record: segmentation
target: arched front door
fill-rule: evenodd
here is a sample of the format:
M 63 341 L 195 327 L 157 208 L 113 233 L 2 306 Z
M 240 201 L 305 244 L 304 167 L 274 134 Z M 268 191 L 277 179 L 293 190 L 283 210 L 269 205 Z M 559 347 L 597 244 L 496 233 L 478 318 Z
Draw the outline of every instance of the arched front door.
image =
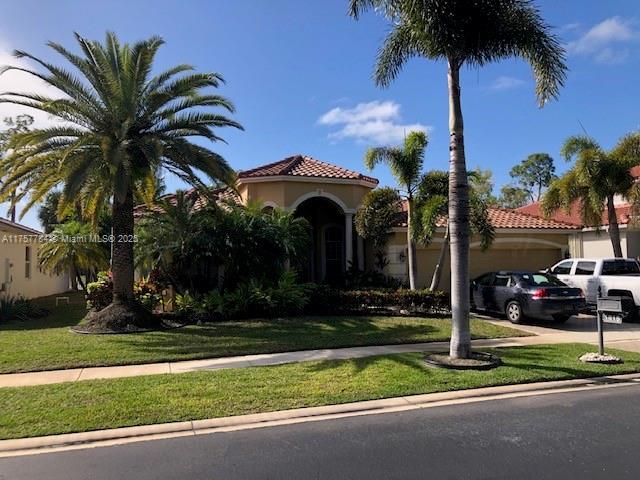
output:
M 339 282 L 344 272 L 344 231 L 342 227 L 337 225 L 327 225 L 324 229 L 323 247 L 324 267 L 324 280 L 329 283 L 334 283 Z

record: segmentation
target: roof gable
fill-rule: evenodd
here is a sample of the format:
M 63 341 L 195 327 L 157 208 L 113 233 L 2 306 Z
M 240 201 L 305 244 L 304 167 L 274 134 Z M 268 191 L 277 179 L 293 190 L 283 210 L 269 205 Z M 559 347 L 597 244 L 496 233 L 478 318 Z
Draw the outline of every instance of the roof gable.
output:
M 341 167 L 317 160 L 311 157 L 302 155 L 295 155 L 279 161 L 244 171 L 238 172 L 238 177 L 240 184 L 243 179 L 272 177 L 281 176 L 323 178 L 362 181 L 376 185 L 378 184 L 378 180 L 372 177 Z

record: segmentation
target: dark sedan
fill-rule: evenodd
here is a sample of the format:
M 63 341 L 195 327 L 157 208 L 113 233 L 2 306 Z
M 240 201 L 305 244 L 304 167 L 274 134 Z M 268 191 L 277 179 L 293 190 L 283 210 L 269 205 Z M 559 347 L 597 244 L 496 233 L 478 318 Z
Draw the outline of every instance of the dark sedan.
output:
M 522 323 L 527 317 L 539 319 L 552 318 L 560 324 L 587 307 L 582 289 L 570 287 L 555 277 L 545 273 L 505 271 L 487 273 L 473 280 L 471 284 L 471 300 L 473 308 L 489 312 L 504 313 L 512 323 Z

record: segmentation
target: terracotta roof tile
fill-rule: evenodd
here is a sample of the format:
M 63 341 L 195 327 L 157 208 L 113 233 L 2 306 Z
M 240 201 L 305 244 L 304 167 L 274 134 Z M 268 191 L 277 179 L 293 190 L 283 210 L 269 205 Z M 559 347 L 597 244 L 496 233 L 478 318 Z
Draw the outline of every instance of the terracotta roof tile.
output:
M 562 209 L 553 214 L 550 218 L 553 220 L 572 224 L 580 227 L 584 226 L 581 219 L 580 208 L 580 202 L 575 202 L 572 206 L 570 212 L 566 212 Z M 630 223 L 632 214 L 632 207 L 628 204 L 616 205 L 616 212 L 618 223 L 622 225 Z M 517 212 L 523 213 L 537 217 L 544 218 L 541 208 L 540 202 L 534 202 L 530 204 L 516 209 Z M 601 226 L 608 225 L 608 215 L 606 209 L 602 213 Z
M 574 230 L 579 228 L 578 226 L 565 222 L 550 219 L 550 220 L 514 210 L 497 207 L 489 207 L 489 217 L 492 224 L 496 229 L 559 229 Z M 402 227 L 407 227 L 406 202 L 403 202 L 402 212 L 399 212 L 393 226 Z M 438 227 L 446 227 L 446 217 L 442 216 L 437 223 Z
M 213 190 L 211 194 L 216 199 L 216 203 L 222 206 L 231 203 L 241 204 L 240 196 L 231 188 L 226 187 Z M 150 211 L 161 212 L 161 207 L 156 205 L 151 207 L 143 204 L 134 207 L 134 217 L 138 218 L 143 216 Z M 198 194 L 195 189 L 189 189 L 184 193 L 189 196 L 194 195 L 199 195 L 194 204 L 194 210 L 199 210 L 205 206 L 208 200 L 206 197 Z M 176 194 L 169 194 L 162 197 L 162 199 L 175 202 Z
M 295 155 L 276 162 L 237 173 L 240 180 L 244 178 L 255 178 L 275 176 L 292 176 L 357 180 L 363 180 L 375 184 L 379 183 L 377 179 L 341 167 L 317 160 L 307 156 L 299 155 Z

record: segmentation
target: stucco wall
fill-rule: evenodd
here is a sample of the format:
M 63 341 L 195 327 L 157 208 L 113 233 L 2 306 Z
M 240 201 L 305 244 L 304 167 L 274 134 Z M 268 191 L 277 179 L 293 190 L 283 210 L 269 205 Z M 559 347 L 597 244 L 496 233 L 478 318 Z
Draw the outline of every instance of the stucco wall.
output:
M 8 235 L 14 235 L 22 232 L 4 230 L 0 229 L 0 286 L 5 286 L 0 295 L 22 296 L 26 298 L 34 298 L 64 292 L 69 289 L 69 280 L 67 275 L 55 275 L 42 272 L 38 267 L 38 250 L 40 245 L 36 243 L 18 243 L 12 240 Z M 30 275 L 28 279 L 26 275 L 26 246 L 31 247 Z
M 504 233 L 498 232 L 494 244 L 483 253 L 477 244 L 477 239 L 473 239 L 470 255 L 470 269 L 471 279 L 485 272 L 499 270 L 532 270 L 536 271 L 550 266 L 563 258 L 563 248 L 568 250 L 568 234 L 541 233 Z M 395 232 L 391 237 L 387 249 L 387 257 L 389 264 L 385 270 L 387 274 L 400 278 L 406 278 L 407 268 L 405 251 L 406 247 L 406 234 L 402 232 Z M 429 247 L 419 246 L 417 252 L 417 261 L 418 273 L 417 277 L 418 287 L 429 287 L 442 244 L 441 238 L 437 238 Z M 447 292 L 450 288 L 449 256 L 447 252 L 443 268 L 440 288 Z
M 582 248 L 582 257 L 590 258 L 592 257 L 597 258 L 612 257 L 614 256 L 612 244 L 607 230 L 603 229 L 598 232 L 594 231 L 581 232 Z M 621 239 L 621 244 L 623 255 L 628 256 L 627 239 L 627 233 L 625 229 L 621 229 L 620 233 Z
M 258 201 L 265 203 L 272 202 L 281 208 L 290 209 L 294 207 L 299 199 L 312 196 L 325 197 L 333 200 L 353 213 L 361 203 L 363 197 L 371 188 L 361 185 L 325 182 L 303 181 L 288 181 L 277 180 L 242 184 L 239 190 L 244 203 L 249 200 Z

